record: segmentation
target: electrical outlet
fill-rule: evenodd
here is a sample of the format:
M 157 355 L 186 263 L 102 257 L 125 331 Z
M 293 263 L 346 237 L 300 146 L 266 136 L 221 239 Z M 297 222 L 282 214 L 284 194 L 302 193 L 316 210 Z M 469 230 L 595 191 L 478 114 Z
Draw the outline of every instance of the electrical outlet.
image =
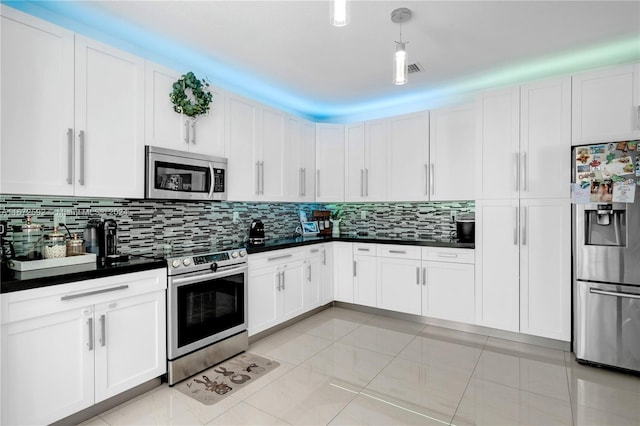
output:
M 239 212 L 235 211 L 233 213 L 232 220 L 233 218 L 233 223 L 237 223 L 239 220 Z
M 450 213 L 450 217 L 452 221 L 455 221 L 456 219 L 456 213 L 458 213 L 454 210 L 451 210 Z
M 60 210 L 54 212 L 53 223 L 54 221 L 54 226 L 58 226 L 61 224 L 66 225 L 66 215 L 64 211 Z
M 366 220 L 367 216 L 367 212 L 364 210 L 362 211 L 361 212 L 361 218 L 362 220 Z

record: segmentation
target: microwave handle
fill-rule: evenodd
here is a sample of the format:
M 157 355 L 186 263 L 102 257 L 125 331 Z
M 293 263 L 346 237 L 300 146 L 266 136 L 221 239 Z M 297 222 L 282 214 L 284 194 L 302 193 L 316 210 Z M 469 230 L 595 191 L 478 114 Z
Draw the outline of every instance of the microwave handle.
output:
M 213 197 L 214 188 L 215 184 L 214 169 L 210 162 L 208 165 L 210 170 L 211 177 L 211 181 L 210 190 L 208 196 L 209 199 L 212 199 Z

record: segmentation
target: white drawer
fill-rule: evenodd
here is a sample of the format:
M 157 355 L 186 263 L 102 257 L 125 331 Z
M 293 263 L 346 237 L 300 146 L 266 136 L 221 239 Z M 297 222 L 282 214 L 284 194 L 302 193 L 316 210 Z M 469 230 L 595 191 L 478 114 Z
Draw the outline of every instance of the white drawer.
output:
M 471 249 L 438 247 L 422 247 L 422 260 L 438 261 L 443 262 L 475 264 L 475 250 Z
M 118 275 L 26 290 L 2 294 L 2 320 L 3 324 L 74 309 L 80 309 L 85 307 L 160 290 L 167 289 L 167 275 L 166 268 Z
M 377 256 L 380 257 L 393 258 L 416 259 L 421 259 L 421 247 L 417 246 L 405 245 L 395 245 L 379 244 L 377 247 Z
M 372 256 L 376 256 L 376 244 L 370 243 L 354 243 L 353 246 L 353 254 L 356 255 Z
M 275 250 L 267 252 L 254 254 L 250 254 L 248 262 L 251 269 L 285 264 L 289 262 L 293 262 L 302 259 L 306 251 L 297 246 L 296 248 L 292 248 L 279 250 Z

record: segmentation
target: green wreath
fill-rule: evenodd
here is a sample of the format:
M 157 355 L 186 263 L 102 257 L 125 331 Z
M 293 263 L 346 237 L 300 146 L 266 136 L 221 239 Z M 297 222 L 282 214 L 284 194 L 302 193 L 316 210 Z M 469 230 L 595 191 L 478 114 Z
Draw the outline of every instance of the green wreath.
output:
M 182 113 L 190 117 L 195 117 L 198 115 L 205 114 L 209 111 L 213 96 L 207 89 L 209 87 L 209 83 L 203 79 L 201 80 L 197 79 L 193 72 L 189 72 L 173 83 L 173 90 L 170 94 L 170 99 L 174 106 L 174 111 L 178 113 Z M 189 98 L 185 92 L 186 89 L 191 89 L 194 99 L 193 103 Z

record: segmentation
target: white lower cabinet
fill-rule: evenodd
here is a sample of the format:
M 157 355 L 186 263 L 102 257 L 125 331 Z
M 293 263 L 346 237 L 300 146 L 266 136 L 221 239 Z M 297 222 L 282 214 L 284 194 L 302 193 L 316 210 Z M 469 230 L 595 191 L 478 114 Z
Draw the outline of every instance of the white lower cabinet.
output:
M 354 275 L 353 252 L 353 244 L 346 242 L 333 242 L 334 280 L 334 299 L 341 302 L 354 303 L 354 290 L 353 279 Z
M 314 254 L 303 261 L 303 304 L 303 308 L 305 312 L 320 306 L 321 294 L 321 278 L 322 256 L 319 247 L 311 250 Z
M 3 294 L 2 299 L 2 424 L 46 424 L 54 422 L 133 387 L 166 373 L 166 309 L 165 305 L 166 269 L 161 269 Z
M 325 305 L 332 302 L 334 299 L 334 280 L 333 243 L 326 244 L 322 244 L 322 261 L 320 269 L 321 279 L 321 297 L 320 304 Z
M 474 265 L 458 263 L 423 261 L 424 275 L 422 298 L 422 315 L 442 319 L 467 323 L 475 323 L 475 292 Z
M 421 315 L 421 287 L 420 282 L 421 270 L 420 272 L 421 263 L 420 259 L 384 258 L 380 257 L 377 259 L 378 281 L 378 307 L 384 309 L 417 315 Z
M 354 244 L 353 267 L 353 281 L 354 303 L 361 305 L 373 307 L 377 307 L 377 272 L 376 267 L 375 244 Z

